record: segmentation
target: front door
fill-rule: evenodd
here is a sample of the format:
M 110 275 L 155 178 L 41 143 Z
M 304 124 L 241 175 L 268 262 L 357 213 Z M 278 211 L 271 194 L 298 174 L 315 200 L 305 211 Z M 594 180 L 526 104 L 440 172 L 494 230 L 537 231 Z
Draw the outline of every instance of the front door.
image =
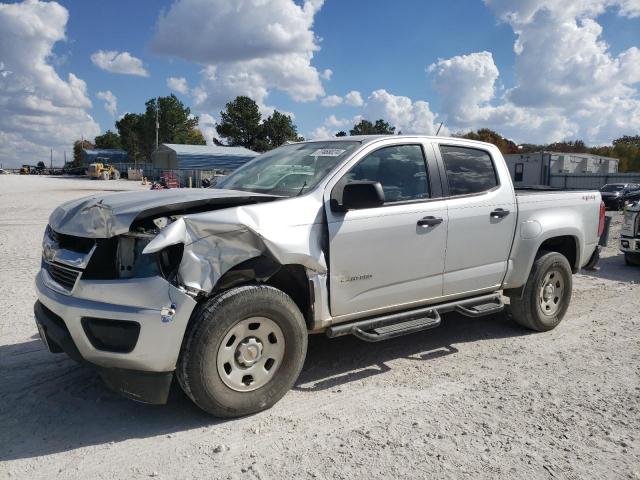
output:
M 425 146 L 417 143 L 385 146 L 366 153 L 325 195 L 330 195 L 333 190 L 343 188 L 347 182 L 364 180 L 381 182 L 385 195 L 385 203 L 381 207 L 350 210 L 345 213 L 327 211 L 330 263 L 330 305 L 332 315 L 337 316 L 397 307 L 441 296 L 447 231 L 447 214 L 445 202 L 439 195 L 440 187 L 435 188 L 424 156 Z

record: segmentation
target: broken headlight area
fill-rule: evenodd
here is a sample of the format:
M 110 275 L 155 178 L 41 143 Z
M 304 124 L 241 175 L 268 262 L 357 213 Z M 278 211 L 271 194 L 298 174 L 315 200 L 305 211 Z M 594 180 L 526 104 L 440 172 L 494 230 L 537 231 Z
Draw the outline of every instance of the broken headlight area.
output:
M 140 233 L 131 233 L 108 239 L 100 239 L 96 241 L 96 248 L 83 275 L 84 279 L 104 280 L 111 279 L 142 278 L 156 276 L 162 276 L 170 281 L 174 277 L 182 257 L 182 245 L 175 245 L 159 252 L 152 254 L 143 254 L 142 252 L 146 246 L 155 236 L 154 234 Z

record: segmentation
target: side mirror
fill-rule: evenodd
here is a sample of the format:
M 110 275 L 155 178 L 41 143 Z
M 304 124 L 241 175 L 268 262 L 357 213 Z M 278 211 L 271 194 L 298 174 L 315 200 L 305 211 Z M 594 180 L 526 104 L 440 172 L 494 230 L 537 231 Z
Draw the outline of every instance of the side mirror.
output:
M 373 208 L 378 207 L 383 205 L 385 201 L 384 191 L 380 182 L 368 181 L 355 181 L 345 185 L 342 192 L 342 201 L 338 203 L 338 199 L 332 199 L 331 204 L 332 211 L 340 211 L 344 212 L 348 210 L 358 209 Z

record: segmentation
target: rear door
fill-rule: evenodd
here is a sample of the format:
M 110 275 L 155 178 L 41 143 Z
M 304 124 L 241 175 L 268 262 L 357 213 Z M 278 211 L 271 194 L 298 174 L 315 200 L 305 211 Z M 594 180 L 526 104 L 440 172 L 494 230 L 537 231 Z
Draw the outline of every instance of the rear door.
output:
M 325 201 L 329 235 L 330 273 L 330 306 L 332 315 L 336 316 L 381 310 L 389 310 L 441 296 L 446 242 L 447 216 L 445 200 L 441 198 L 441 187 L 438 168 L 431 145 L 410 142 L 377 147 L 373 145 L 359 156 L 348 169 L 330 182 L 325 193 Z M 331 192 L 339 193 L 346 183 L 361 180 L 381 182 L 385 195 L 385 203 L 381 207 L 335 212 L 329 207 Z M 427 167 L 426 151 L 429 152 L 430 168 Z
M 504 162 L 497 162 L 489 150 L 454 144 L 439 144 L 440 160 L 444 178 L 443 187 L 448 198 L 446 202 L 449 220 L 447 247 L 444 270 L 443 287 L 443 295 L 455 295 L 500 287 L 506 272 L 508 259 L 514 235 L 517 213 L 515 194 Z

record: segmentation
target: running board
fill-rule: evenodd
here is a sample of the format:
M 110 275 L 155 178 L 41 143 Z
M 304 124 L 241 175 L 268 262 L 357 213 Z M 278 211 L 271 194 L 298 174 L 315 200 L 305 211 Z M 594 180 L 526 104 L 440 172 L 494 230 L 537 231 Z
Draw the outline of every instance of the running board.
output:
M 385 315 L 329 327 L 326 332 L 327 336 L 331 338 L 351 334 L 362 340 L 369 342 L 377 342 L 437 327 L 441 324 L 441 314 L 455 311 L 463 315 L 471 317 L 479 317 L 496 313 L 503 310 L 504 306 L 499 293 L 490 294 L 426 307 L 418 309 Z

